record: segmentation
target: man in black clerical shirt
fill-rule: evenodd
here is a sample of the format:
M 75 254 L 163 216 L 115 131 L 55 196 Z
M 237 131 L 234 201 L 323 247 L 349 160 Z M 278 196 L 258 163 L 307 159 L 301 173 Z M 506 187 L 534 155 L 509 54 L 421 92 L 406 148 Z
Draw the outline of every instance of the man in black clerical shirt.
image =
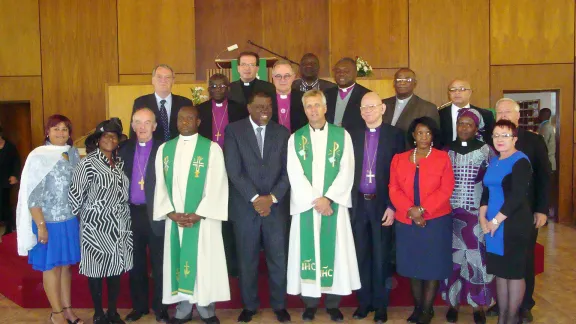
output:
M 269 95 L 273 100 L 274 107 L 276 107 L 275 102 L 275 95 L 276 91 L 274 85 L 266 81 L 263 81 L 256 78 L 259 67 L 259 61 L 260 59 L 258 54 L 253 52 L 241 52 L 238 58 L 238 71 L 240 75 L 240 80 L 235 81 L 230 84 L 230 90 L 229 99 L 230 99 L 246 107 L 248 100 L 253 93 L 259 92 L 263 92 Z
M 319 79 L 320 62 L 318 58 L 315 54 L 311 53 L 305 53 L 300 62 L 299 72 L 301 78 L 294 81 L 292 85 L 292 89 L 297 90 L 304 92 L 311 90 L 318 90 L 323 91 L 336 86 L 337 85 L 327 80 Z

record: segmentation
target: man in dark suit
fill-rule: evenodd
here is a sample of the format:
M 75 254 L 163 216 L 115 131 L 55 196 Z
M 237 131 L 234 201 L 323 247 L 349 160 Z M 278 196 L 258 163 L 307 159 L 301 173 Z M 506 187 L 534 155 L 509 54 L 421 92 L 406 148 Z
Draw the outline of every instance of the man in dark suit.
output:
M 201 136 L 205 137 L 219 144 L 222 149 L 224 145 L 224 130 L 228 124 L 245 118 L 249 115 L 246 107 L 238 103 L 228 99 L 230 82 L 224 74 L 215 74 L 210 77 L 209 81 L 208 90 L 210 99 L 198 106 L 199 117 L 202 121 L 199 127 L 198 132 Z
M 318 58 L 315 54 L 311 53 L 305 53 L 300 62 L 299 71 L 301 78 L 294 81 L 292 85 L 292 89 L 297 90 L 304 92 L 311 90 L 317 90 L 324 91 L 337 85 L 332 82 L 325 80 L 319 78 L 320 63 Z
M 339 60 L 333 68 L 333 73 L 337 87 L 330 88 L 324 91 L 327 102 L 327 109 L 326 118 L 328 122 L 343 127 L 347 130 L 355 128 L 363 128 L 364 124 L 360 112 L 360 103 L 363 96 L 370 91 L 370 90 L 356 83 L 357 73 L 355 60 L 346 57 Z
M 379 96 L 374 92 L 368 92 L 362 99 L 360 108 L 365 127 L 352 130 L 350 133 L 354 148 L 355 162 L 355 171 L 354 184 L 352 190 L 352 201 L 351 218 L 361 282 L 361 287 L 356 294 L 359 302 L 359 306 L 352 316 L 356 319 L 363 319 L 372 311 L 376 311 L 374 318 L 375 323 L 383 323 L 387 321 L 388 289 L 385 281 L 392 276 L 391 261 L 391 251 L 393 235 L 392 228 L 395 213 L 389 200 L 388 187 L 390 172 L 390 164 L 394 155 L 405 151 L 405 138 L 403 133 L 399 128 L 382 123 L 382 117 L 386 109 Z
M 524 278 L 526 285 L 523 301 L 520 310 L 520 317 L 524 323 L 529 323 L 533 321 L 531 310 L 535 305 L 533 296 L 535 281 L 534 256 L 534 252 L 539 228 L 543 226 L 547 220 L 547 214 L 549 210 L 549 200 L 551 168 L 547 153 L 547 149 L 543 138 L 539 135 L 526 130 L 522 128 L 518 128 L 518 139 L 515 145 L 516 149 L 526 154 L 530 161 L 533 171 L 528 192 L 528 198 L 532 203 L 531 207 L 534 214 L 534 223 L 535 225 L 531 234 L 529 248 L 527 254 L 526 272 Z M 502 98 L 495 104 L 496 116 L 497 121 L 501 119 L 509 120 L 518 126 L 520 117 L 520 107 L 514 100 L 507 98 Z M 498 314 L 497 306 L 492 306 L 487 313 L 488 316 L 493 316 Z
M 269 275 L 271 305 L 279 322 L 290 322 L 290 316 L 285 308 L 287 264 L 287 235 L 289 216 L 289 181 L 286 168 L 287 158 L 287 144 L 290 133 L 286 128 L 270 120 L 272 115 L 272 99 L 264 92 L 255 92 L 248 105 L 250 117 L 231 124 L 226 128 L 225 145 L 225 162 L 229 179 L 232 184 L 230 188 L 230 206 L 233 211 L 230 216 L 235 228 L 238 257 L 240 268 L 240 287 L 243 305 L 243 310 L 238 318 L 238 322 L 250 322 L 259 308 L 258 288 L 258 268 L 259 254 L 262 244 L 265 252 Z
M 440 123 L 438 111 L 436 105 L 421 98 L 414 94 L 414 90 L 417 84 L 416 75 L 411 69 L 405 68 L 401 68 L 395 73 L 394 80 L 394 88 L 397 96 L 384 99 L 383 102 L 387 108 L 383 118 L 383 122 L 398 127 L 406 133 L 410 125 L 413 120 L 420 117 L 427 116 L 435 120 L 438 125 Z
M 256 78 L 259 67 L 259 63 L 260 59 L 258 54 L 253 52 L 242 52 L 238 57 L 238 71 L 240 75 L 240 80 L 235 81 L 230 84 L 230 90 L 229 99 L 230 99 L 242 105 L 246 106 L 249 99 L 253 93 L 259 92 L 263 92 L 267 94 L 275 101 L 275 90 L 274 85 L 266 81 L 260 80 Z
M 276 90 L 276 95 L 277 109 L 273 109 L 272 120 L 287 128 L 292 133 L 306 125 L 307 121 L 302 101 L 303 91 L 292 89 L 292 84 L 295 78 L 295 74 L 290 63 L 287 61 L 282 60 L 276 62 L 272 70 L 273 83 L 274 83 Z
M 469 108 L 477 110 L 481 114 L 484 124 L 483 129 L 479 129 L 479 133 L 482 137 L 482 140 L 489 145 L 493 145 L 492 137 L 491 137 L 495 122 L 494 114 L 489 110 L 477 107 L 470 104 L 470 98 L 473 92 L 470 83 L 464 80 L 453 80 L 448 87 L 448 94 L 451 104 L 446 104 L 439 110 L 442 145 L 446 145 L 457 139 L 456 138 L 456 120 L 458 115 L 458 111 L 463 108 Z
M 154 93 L 142 96 L 135 99 L 133 106 L 133 112 L 139 108 L 146 107 L 152 110 L 155 114 L 158 125 L 154 133 L 154 138 L 163 142 L 173 139 L 179 135 L 177 128 L 177 118 L 179 109 L 184 106 L 193 106 L 190 99 L 180 96 L 171 93 L 172 85 L 174 84 L 175 74 L 172 68 L 165 64 L 160 64 L 153 69 L 152 76 L 152 83 L 154 87 Z M 135 134 L 132 129 L 130 132 L 130 138 L 134 138 Z
M 153 132 L 157 127 L 154 111 L 149 108 L 140 108 L 134 112 L 132 119 L 132 128 L 137 136 L 126 141 L 119 151 L 119 156 L 125 161 L 124 172 L 130 180 L 130 193 L 129 198 L 133 237 L 133 267 L 130 273 L 130 290 L 133 309 L 126 317 L 126 321 L 131 322 L 139 320 L 142 316 L 149 313 L 148 277 L 147 246 L 150 251 L 150 258 L 154 283 L 152 306 L 158 322 L 167 322 L 169 319 L 167 311 L 167 306 L 162 304 L 162 281 L 164 234 L 164 221 L 152 221 L 155 184 L 156 180 L 154 162 L 157 151 L 162 142 L 153 138 Z

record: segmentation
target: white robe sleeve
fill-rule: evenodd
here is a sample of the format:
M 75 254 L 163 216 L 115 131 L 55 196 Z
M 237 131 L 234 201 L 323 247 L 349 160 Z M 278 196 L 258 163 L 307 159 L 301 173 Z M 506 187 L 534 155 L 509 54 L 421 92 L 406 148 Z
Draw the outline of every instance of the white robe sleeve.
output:
M 355 166 L 353 146 L 351 138 L 346 130 L 345 133 L 345 138 L 343 154 L 340 164 L 340 169 L 332 184 L 328 189 L 325 196 L 340 205 L 350 208 L 352 207 L 351 192 L 354 180 Z
M 162 144 L 158 149 L 155 160 L 156 182 L 154 198 L 153 220 L 157 221 L 161 221 L 167 219 L 167 214 L 173 212 L 174 208 L 168 194 L 166 182 L 165 181 L 163 165 L 163 154 L 162 154 L 165 144 Z
M 322 193 L 315 189 L 306 177 L 298 157 L 294 148 L 294 134 L 292 134 L 289 139 L 288 145 L 287 168 L 288 175 L 291 187 L 290 204 L 290 215 L 296 215 L 302 213 L 312 208 L 313 208 L 313 201 L 318 198 L 322 197 Z
M 228 180 L 222 151 L 218 144 L 212 142 L 209 155 L 209 164 L 206 177 L 204 190 L 202 199 L 199 204 L 196 213 L 197 215 L 215 220 L 226 221 L 228 220 L 228 197 L 229 195 Z

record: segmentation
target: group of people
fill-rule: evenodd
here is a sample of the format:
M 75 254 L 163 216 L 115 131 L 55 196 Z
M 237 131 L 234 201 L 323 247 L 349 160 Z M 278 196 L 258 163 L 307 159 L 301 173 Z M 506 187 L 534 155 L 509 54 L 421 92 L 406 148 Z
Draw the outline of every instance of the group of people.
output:
M 292 320 L 286 308 L 286 294 L 300 295 L 305 307 L 302 320 L 313 321 L 323 294 L 326 311 L 334 322 L 345 320 L 339 309 L 340 297 L 356 291 L 359 305 L 352 316 L 359 320 L 374 312 L 375 323 L 386 322 L 392 273 L 410 278 L 415 308 L 407 322 L 429 323 L 434 315 L 433 302 L 439 290 L 449 307 L 446 319 L 456 323 L 460 305 L 473 306 L 475 323 L 485 323 L 490 312 L 499 314 L 499 323 L 518 323 L 519 317 L 530 322 L 534 284 L 533 252 L 538 228 L 546 222 L 550 168 L 543 137 L 518 128 L 519 105 L 511 99 L 501 99 L 496 105 L 496 120 L 490 111 L 470 105 L 471 84 L 455 79 L 447 89 L 452 104 L 442 109 L 415 95 L 416 73 L 403 67 L 393 76 L 396 96 L 382 100 L 376 93 L 356 83 L 355 60 L 343 57 L 333 68 L 335 84 L 318 78 L 319 60 L 313 53 L 302 56 L 299 80 L 289 62 L 277 61 L 272 70 L 273 84 L 256 78 L 259 62 L 258 54 L 244 51 L 238 58 L 239 81 L 230 82 L 222 73 L 209 77 L 209 100 L 195 107 L 189 99 L 170 93 L 176 75 L 169 65 L 158 65 L 151 74 L 155 93 L 135 99 L 129 139 L 118 148 L 123 129 L 116 118 L 99 123 L 92 137 L 96 148 L 81 160 L 71 144 L 72 124 L 64 115 L 50 116 L 46 126 L 46 143 L 29 154 L 22 175 L 17 214 L 19 254 L 28 256 L 33 268 L 42 272 L 54 323 L 83 323 L 72 311 L 70 296 L 70 265 L 80 262 L 80 273 L 88 277 L 94 306 L 94 323 L 130 323 L 149 313 L 148 255 L 152 266 L 153 287 L 152 308 L 158 322 L 183 323 L 191 320 L 194 303 L 203 323 L 219 323 L 214 303 L 231 299 L 228 276 L 238 276 L 243 308 L 237 322 L 250 322 L 259 311 L 258 266 L 261 249 L 266 257 L 271 306 L 279 323 Z M 116 312 L 120 275 L 129 271 L 133 310 L 123 320 Z M 108 310 L 102 310 L 102 285 L 105 277 L 108 285 Z M 169 319 L 167 306 L 177 303 L 175 316 Z

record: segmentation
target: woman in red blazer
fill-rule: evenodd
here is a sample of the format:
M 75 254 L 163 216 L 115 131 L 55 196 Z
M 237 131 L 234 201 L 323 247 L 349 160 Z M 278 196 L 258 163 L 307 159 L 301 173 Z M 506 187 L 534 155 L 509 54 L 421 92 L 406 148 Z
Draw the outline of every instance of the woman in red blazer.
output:
M 449 277 L 452 271 L 452 225 L 450 200 L 454 187 L 454 176 L 448 153 L 433 148 L 434 139 L 440 140 L 437 123 L 429 117 L 421 117 L 413 121 L 407 133 L 410 142 L 414 142 L 414 149 L 394 156 L 392 161 L 389 188 L 391 201 L 396 210 L 396 225 L 397 271 L 400 275 L 411 278 L 411 288 L 415 305 L 414 312 L 407 320 L 411 323 L 430 323 L 433 316 L 432 306 L 439 287 L 439 282 Z

